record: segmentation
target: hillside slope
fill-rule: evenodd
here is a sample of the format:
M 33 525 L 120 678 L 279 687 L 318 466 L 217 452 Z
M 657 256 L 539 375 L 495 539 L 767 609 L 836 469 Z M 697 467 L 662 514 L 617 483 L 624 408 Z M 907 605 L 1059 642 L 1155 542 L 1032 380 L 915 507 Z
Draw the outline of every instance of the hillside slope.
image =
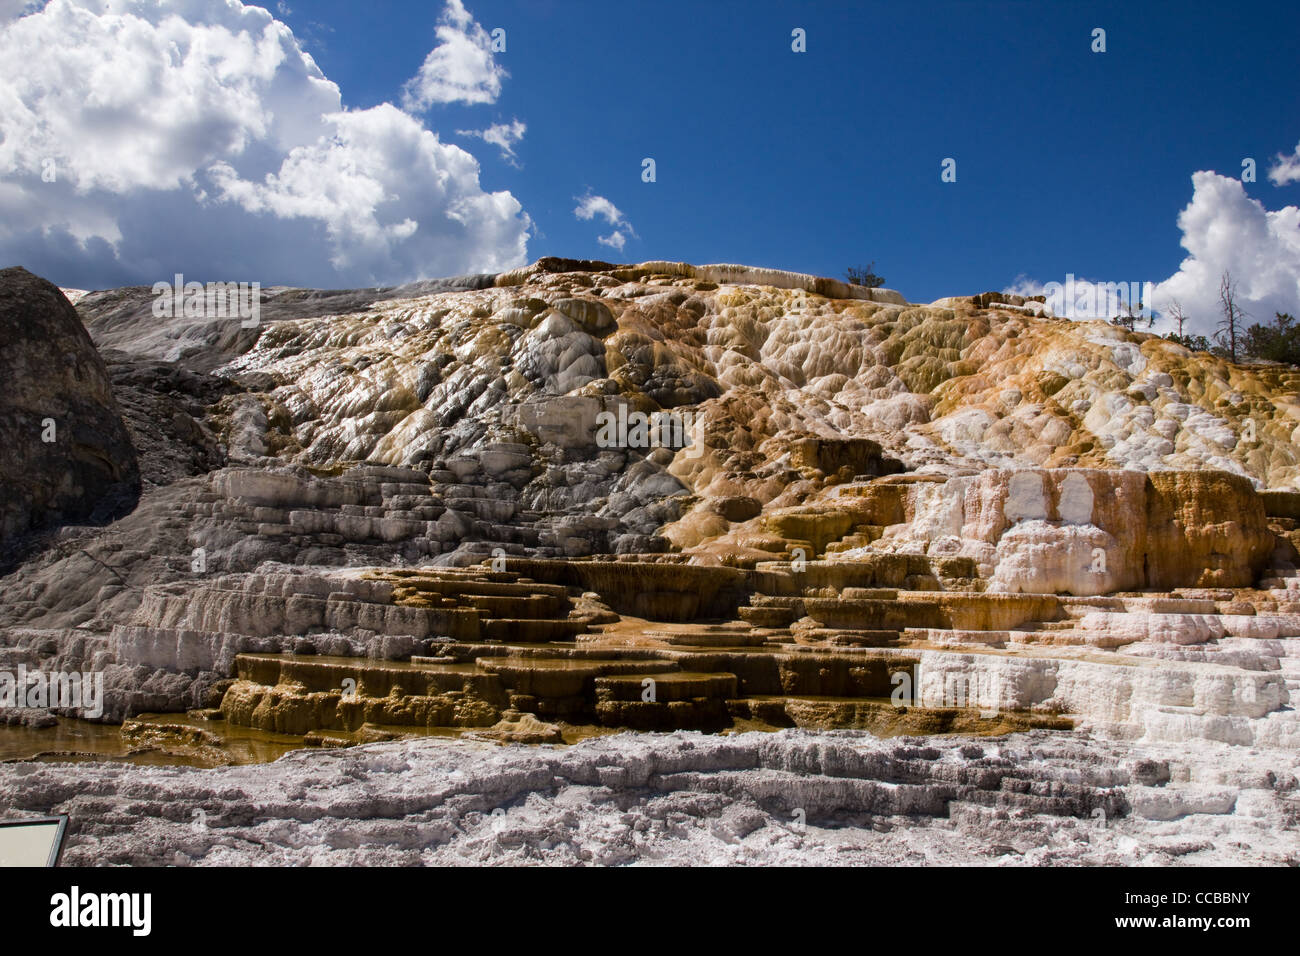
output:
M 267 290 L 256 326 L 214 316 L 156 318 L 149 288 L 80 294 L 76 310 L 101 351 L 142 471 L 144 491 L 133 512 L 107 525 L 67 524 L 0 584 L 0 660 L 8 667 L 103 674 L 103 721 L 122 724 L 119 748 L 166 762 L 239 763 L 228 741 L 275 734 L 276 746 L 338 746 L 428 736 L 408 764 L 400 746 L 361 747 L 341 763 L 381 766 L 385 794 L 406 793 L 410 768 L 446 784 L 441 747 L 467 761 L 487 743 L 567 744 L 616 730 L 857 732 L 834 738 L 777 733 L 699 749 L 686 779 L 635 784 L 609 769 L 696 748 L 691 738 L 618 736 L 574 747 L 554 763 L 568 783 L 512 790 L 500 799 L 540 808 L 523 822 L 548 828 L 589 785 L 588 754 L 617 800 L 676 809 L 736 770 L 736 795 L 697 815 L 703 832 L 734 818 L 791 859 L 776 819 L 793 811 L 758 794 L 787 775 L 860 837 L 873 825 L 860 811 L 880 791 L 879 738 L 895 737 L 926 804 L 879 804 L 905 835 L 946 815 L 960 844 L 923 852 L 929 861 L 978 859 L 978 843 L 998 832 L 1030 860 L 1240 860 L 1207 851 L 1222 836 L 1275 863 L 1289 858 L 1300 741 L 1300 487 L 1297 478 L 1300 373 L 1286 367 L 1234 365 L 1148 335 L 1042 315 L 1040 303 L 990 294 L 911 305 L 895 292 L 748 267 L 544 259 L 525 269 L 377 290 Z M 149 849 L 136 850 L 110 804 L 76 808 L 109 849 L 73 840 L 78 860 L 314 860 L 332 835 L 295 825 L 308 850 L 265 854 L 203 837 L 178 850 L 176 827 L 153 820 Z M 441 855 L 388 841 L 390 808 L 348 809 L 367 833 L 365 859 L 493 858 L 503 846 L 478 824 L 491 792 L 448 811 L 476 836 Z M 565 848 L 524 843 L 542 859 L 708 859 L 712 838 L 614 846 L 602 825 Z M 163 803 L 190 800 L 205 777 L 90 767 L 76 779 L 112 789 L 126 776 Z M 1029 800 L 1023 826 L 997 823 L 1018 802 L 982 788 L 992 767 L 1031 791 L 1082 780 L 1074 799 Z M 293 784 L 322 755 L 305 753 L 264 772 L 220 771 L 241 795 Z M 0 768 L 0 789 L 47 813 L 72 804 L 58 787 L 33 788 Z M 785 770 L 804 749 L 842 741 L 845 755 L 815 774 Z M 82 711 L 38 704 L 10 718 L 33 728 Z M 1076 825 L 1098 810 L 1128 822 L 1100 837 Z M 1173 838 L 1188 815 L 1205 840 L 1190 849 Z M 868 838 L 858 857 L 870 861 L 902 844 Z M 551 760 L 513 749 L 499 763 L 524 768 Z M 252 823 L 237 814 L 221 825 L 239 840 Z M 948 791 L 935 782 L 949 772 L 977 781 Z M 985 761 L 981 739 L 1004 739 Z M 1043 767 L 1041 741 L 1060 742 Z

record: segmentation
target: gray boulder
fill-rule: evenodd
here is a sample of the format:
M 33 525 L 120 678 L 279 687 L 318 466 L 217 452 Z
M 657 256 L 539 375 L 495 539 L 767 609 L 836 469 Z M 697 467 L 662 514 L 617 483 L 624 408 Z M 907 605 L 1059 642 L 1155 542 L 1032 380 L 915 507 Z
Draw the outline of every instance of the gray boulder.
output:
M 72 305 L 55 285 L 18 267 L 0 269 L 0 450 L 0 569 L 20 558 L 24 539 L 35 532 L 65 524 L 104 523 L 130 510 L 139 494 L 140 478 L 136 455 L 113 394 L 108 372 Z

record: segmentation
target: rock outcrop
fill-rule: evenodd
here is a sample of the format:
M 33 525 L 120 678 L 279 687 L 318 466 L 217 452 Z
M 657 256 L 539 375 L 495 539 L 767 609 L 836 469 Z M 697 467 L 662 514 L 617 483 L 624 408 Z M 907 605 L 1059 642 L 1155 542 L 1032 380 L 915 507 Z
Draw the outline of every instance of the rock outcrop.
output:
M 1275 534 L 1269 529 L 1263 501 L 1243 477 L 1213 470 L 1142 473 L 1130 470 L 1033 469 L 994 469 L 941 481 L 901 481 L 840 487 L 827 503 L 805 504 L 801 510 L 824 523 L 839 512 L 852 516 L 837 528 L 843 539 L 851 526 L 877 529 L 874 538 L 855 547 L 834 549 L 844 558 L 861 557 L 881 551 L 970 558 L 990 590 L 1029 593 L 1107 594 L 1118 591 L 1188 587 L 1249 587 L 1257 580 L 1276 547 Z M 812 537 L 818 552 L 826 550 L 825 537 Z
M 272 766 L 203 770 L 108 763 L 0 766 L 0 803 L 20 813 L 63 812 L 72 818 L 63 856 L 64 865 L 699 865 L 1127 865 L 1296 865 L 1293 814 L 1294 768 L 1275 753 L 1251 765 L 1238 747 L 1212 746 L 1202 752 L 1037 733 L 998 740 L 930 739 L 877 740 L 867 735 L 786 731 L 735 736 L 617 734 L 561 749 L 428 740 L 378 743 L 322 757 L 309 753 L 290 754 Z
M 104 523 L 130 509 L 139 490 L 139 467 L 103 362 L 73 307 L 55 285 L 18 267 L 0 270 L 0 429 L 0 568 L 7 568 L 21 551 L 22 537 L 63 523 Z
M 522 270 L 376 290 L 268 290 L 258 325 L 201 316 L 153 321 L 147 289 L 84 293 L 76 307 L 108 363 L 90 353 L 81 389 L 111 421 L 79 455 L 131 483 L 135 458 L 110 453 L 130 434 L 146 484 L 138 508 L 106 528 L 68 527 L 5 578 L 0 608 L 0 669 L 90 672 L 104 676 L 104 722 L 122 721 L 123 760 L 147 753 L 209 765 L 252 759 L 234 743 L 260 739 L 272 749 L 366 745 L 346 761 L 399 759 L 379 742 L 405 736 L 421 773 L 440 773 L 439 746 L 465 759 L 499 743 L 567 744 L 619 730 L 745 732 L 742 740 L 616 737 L 505 768 L 564 781 L 527 799 L 561 804 L 593 783 L 627 788 L 618 801 L 674 802 L 646 767 L 663 765 L 672 789 L 732 793 L 723 766 L 744 769 L 730 813 L 753 818 L 751 791 L 789 783 L 834 819 L 855 799 L 909 831 L 935 815 L 968 821 L 971 840 L 1021 813 L 1039 859 L 1131 862 L 1119 841 L 1094 850 L 1054 843 L 1055 822 L 1117 815 L 1147 840 L 1171 816 L 1215 814 L 1239 835 L 1266 818 L 1285 830 L 1300 728 L 1300 460 L 1300 372 L 1234 364 L 1103 323 L 1054 320 L 1035 302 L 989 294 L 911 305 L 895 292 L 748 267 L 544 259 Z M 457 859 L 500 851 L 473 835 L 440 856 L 395 850 L 377 836 L 348 861 Z M 109 815 L 97 825 L 105 859 L 140 863 Z M 23 709 L 27 729 L 80 715 L 74 706 Z M 16 286 L 35 290 L 79 333 L 67 302 L 22 273 Z M 83 492 L 111 510 L 117 485 L 78 477 Z M 184 862 L 230 860 L 221 844 L 198 842 Z M 268 775 L 293 787 L 302 754 Z M 188 784 L 148 783 L 188 807 Z M 805 774 L 806 744 L 831 763 Z M 252 792 L 240 771 L 228 770 L 229 792 Z M 452 812 L 444 822 L 471 834 L 477 824 Z M 604 859 L 580 837 L 573 855 Z M 1225 780 L 1219 766 L 1264 786 Z M 407 785 L 384 771 L 386 794 Z M 32 488 L 59 489 L 45 471 Z

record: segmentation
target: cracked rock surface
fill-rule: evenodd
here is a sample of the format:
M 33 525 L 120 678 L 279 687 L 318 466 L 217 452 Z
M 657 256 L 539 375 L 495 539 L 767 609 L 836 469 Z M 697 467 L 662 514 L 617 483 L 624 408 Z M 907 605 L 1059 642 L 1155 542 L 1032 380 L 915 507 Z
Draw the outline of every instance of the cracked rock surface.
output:
M 74 822 L 63 856 L 64 864 L 189 865 L 647 864 L 652 865 L 782 864 L 787 865 L 1297 864 L 1295 763 L 1256 763 L 1248 772 L 1231 748 L 1126 747 L 1094 739 L 1030 733 L 1002 739 L 906 738 L 882 740 L 850 732 L 785 732 L 727 737 L 687 733 L 610 736 L 562 749 L 425 740 L 384 743 L 325 753 L 294 753 L 270 766 L 202 770 L 97 764 L 0 766 L 0 799 L 15 810 L 70 813 Z
M 1300 674 L 1300 371 L 1230 362 L 1104 323 L 1055 320 L 1036 301 L 987 293 L 915 305 L 895 293 L 764 268 L 545 259 L 523 269 L 365 290 L 265 289 L 258 325 L 229 318 L 154 315 L 147 287 L 63 295 L 20 268 L 0 271 L 0 324 L 7 375 L 0 426 L 0 538 L 16 543 L 0 585 L 0 668 L 102 674 L 104 713 L 133 745 L 164 742 L 140 761 L 0 763 L 0 805 L 7 815 L 66 812 L 74 819 L 65 861 L 108 864 L 331 863 L 1213 863 L 1295 865 Z M 280 734 L 300 749 L 265 766 L 227 766 L 220 735 Z M 56 734 L 75 707 L 5 709 L 0 735 Z M 163 765 L 189 746 L 213 769 Z M 59 422 L 58 442 L 39 441 L 43 419 Z

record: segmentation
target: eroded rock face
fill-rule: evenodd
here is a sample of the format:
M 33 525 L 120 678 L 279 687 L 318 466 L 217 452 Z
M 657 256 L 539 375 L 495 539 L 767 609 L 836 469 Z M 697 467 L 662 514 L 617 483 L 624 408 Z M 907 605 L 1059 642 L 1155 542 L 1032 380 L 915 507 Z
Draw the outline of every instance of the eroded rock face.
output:
M 1148 475 L 1146 529 L 1146 586 L 1157 590 L 1183 586 L 1208 587 L 1245 587 L 1253 584 L 1274 547 L 1274 536 L 1268 528 L 1263 502 L 1245 478 L 1220 472 L 1154 472 Z
M 237 383 L 165 361 L 144 358 L 106 348 L 102 353 L 112 385 L 113 395 L 119 406 L 139 462 L 142 487 L 146 489 L 169 485 L 184 478 L 208 473 L 226 463 L 225 449 L 219 437 L 219 427 L 211 412 L 225 397 L 243 391 Z
M 1246 587 L 1256 581 L 1275 546 L 1275 534 L 1268 528 L 1263 503 L 1245 478 L 1223 472 L 1150 472 L 1094 469 L 996 470 L 939 481 L 888 485 L 901 491 L 897 498 L 875 494 L 845 499 L 864 502 L 865 509 L 853 522 L 882 528 L 877 540 L 842 553 L 858 558 L 875 550 L 973 558 L 991 590 L 1034 593 L 1105 594 L 1117 591 L 1187 587 Z M 804 507 L 823 521 L 836 512 Z
M 0 271 L 0 449 L 0 567 L 12 562 L 17 539 L 31 532 L 62 524 L 83 522 L 102 523 L 129 509 L 139 489 L 139 467 L 111 387 L 107 371 L 73 307 L 54 285 L 17 267 Z
M 128 720 L 130 741 L 193 735 L 218 763 L 222 732 L 294 734 L 322 746 L 364 743 L 407 733 L 473 735 L 462 754 L 491 741 L 572 742 L 575 728 L 867 730 L 876 735 L 962 734 L 964 743 L 905 743 L 899 760 L 948 761 L 906 793 L 874 783 L 891 759 L 834 751 L 836 767 L 854 770 L 853 794 L 908 821 L 950 810 L 983 821 L 1003 768 L 1020 794 L 1084 780 L 1072 756 L 1057 777 L 1014 748 L 984 764 L 979 737 L 1051 729 L 1071 746 L 1111 748 L 1088 786 L 1129 788 L 1129 803 L 1083 794 L 1065 813 L 1230 813 L 1235 792 L 1281 819 L 1280 796 L 1204 788 L 1216 763 L 1176 767 L 1180 747 L 1199 754 L 1215 747 L 1282 794 L 1296 787 L 1274 772 L 1300 744 L 1293 703 L 1300 684 L 1300 504 L 1294 372 L 1232 365 L 1105 324 L 1060 322 L 992 294 L 925 305 L 812 277 L 739 267 L 543 260 L 521 271 L 390 290 L 272 290 L 256 329 L 223 320 L 152 321 L 141 289 L 86 294 L 78 307 L 108 360 L 150 486 L 137 509 L 105 531 L 75 528 L 2 582 L 0 663 L 105 674 L 106 720 L 194 709 L 193 723 Z M 595 779 L 641 788 L 642 770 L 660 760 L 713 786 L 708 765 L 625 740 Z M 665 414 L 681 416 L 677 438 L 652 445 L 607 429 Z M 800 766 L 803 737 L 786 734 L 772 767 Z M 743 753 L 753 787 L 771 787 L 752 748 Z M 1137 751 L 1162 772 L 1113 772 Z M 935 800 L 971 773 L 970 800 Z M 588 768 L 547 767 L 587 787 Z M 819 785 L 800 777 L 800 799 L 821 800 Z
M 1254 582 L 1270 559 L 1300 561 L 1284 517 L 1264 518 L 1251 486 L 1292 482 L 1296 455 L 1286 425 L 1296 416 L 1281 382 L 1104 325 L 1054 321 L 986 296 L 915 307 L 887 290 L 863 290 L 805 276 L 733 267 L 545 260 L 516 272 L 349 293 L 270 290 L 258 328 L 209 327 L 193 320 L 155 321 L 140 289 L 86 294 L 78 303 L 93 334 L 113 348 L 114 373 L 156 490 L 150 507 L 172 519 L 125 522 L 110 541 L 91 537 L 21 573 L 0 619 L 50 626 L 125 624 L 147 585 L 221 572 L 254 572 L 263 561 L 302 565 L 473 564 L 488 558 L 631 558 L 630 566 L 565 573 L 626 610 L 681 620 L 735 610 L 744 595 L 711 587 L 695 596 L 669 562 L 620 578 L 638 560 L 682 550 L 691 562 L 753 569 L 770 560 L 861 562 L 865 578 L 888 587 L 1095 595 L 1142 587 L 1238 587 Z M 598 442 L 602 415 L 687 413 L 688 448 Z M 1256 423 L 1253 443 L 1235 438 L 1244 415 Z M 1266 499 L 1280 516 L 1291 492 L 1274 490 Z M 1083 409 L 1096 401 L 1110 409 L 1104 418 Z
M 750 567 L 762 560 L 913 546 L 972 555 L 994 587 L 1088 593 L 1146 585 L 1138 544 L 1111 540 L 1133 496 L 1107 497 L 1125 481 L 1119 470 L 1223 470 L 1272 490 L 1294 487 L 1300 458 L 1290 437 L 1300 416 L 1288 371 L 1254 371 L 1101 323 L 1065 322 L 1034 314 L 1033 303 L 985 295 L 914 306 L 894 293 L 770 270 L 655 262 L 635 266 L 549 258 L 511 273 L 424 282 L 394 290 L 268 290 L 256 329 L 230 320 L 155 320 L 140 289 L 86 294 L 78 306 L 97 341 L 138 364 L 166 360 L 188 371 L 173 405 L 132 393 L 131 408 L 146 407 L 165 427 L 140 428 L 151 475 L 160 459 L 189 474 L 225 463 L 265 468 L 292 464 L 333 476 L 361 463 L 421 470 L 429 476 L 432 506 L 442 508 L 436 548 L 402 547 L 403 559 L 474 560 L 496 548 L 546 557 L 687 552 L 700 561 Z M 1091 468 L 1113 475 L 1037 490 L 1001 479 L 973 491 L 998 522 L 1002 497 L 1009 502 L 1008 529 L 933 536 L 921 526 L 900 535 L 896 486 L 856 481 L 907 470 L 910 478 L 966 479 L 976 473 Z M 1230 562 L 1257 570 L 1258 533 L 1220 528 L 1225 552 L 1192 513 L 1177 533 L 1204 539 L 1191 551 L 1219 564 L 1204 582 L 1234 580 Z M 682 413 L 685 447 L 599 441 L 602 417 Z M 848 484 L 873 503 L 841 501 Z M 917 485 L 907 495 L 954 495 Z M 213 394 L 208 371 L 228 387 Z M 124 388 L 150 376 L 122 375 Z M 291 542 L 305 556 L 317 543 Z
M 513 273 L 389 290 L 330 294 L 296 290 L 268 292 L 259 329 L 157 322 L 135 290 L 90 294 L 78 304 L 98 342 L 144 356 L 163 357 L 246 381 L 249 394 L 228 402 L 224 440 L 236 461 L 269 458 L 314 467 L 361 460 L 442 470 L 454 460 L 480 458 L 489 445 L 508 445 L 529 459 L 487 474 L 525 478 L 518 490 L 525 509 L 570 508 L 635 525 L 624 551 L 656 535 L 681 548 L 703 548 L 744 522 L 721 514 L 713 498 L 748 497 L 779 508 L 800 504 L 820 484 L 908 469 L 951 476 L 987 469 L 1078 467 L 1230 471 L 1268 489 L 1294 488 L 1300 461 L 1291 437 L 1300 416 L 1291 372 L 1255 371 L 1102 323 L 1053 320 L 983 297 L 912 306 L 895 294 L 768 270 L 662 263 L 624 265 L 546 259 Z M 597 415 L 620 408 L 646 413 L 679 409 L 691 413 L 692 452 L 597 446 Z M 634 486 L 699 496 L 696 508 L 674 516 L 637 497 Z M 743 557 L 746 548 L 730 542 L 712 550 Z

